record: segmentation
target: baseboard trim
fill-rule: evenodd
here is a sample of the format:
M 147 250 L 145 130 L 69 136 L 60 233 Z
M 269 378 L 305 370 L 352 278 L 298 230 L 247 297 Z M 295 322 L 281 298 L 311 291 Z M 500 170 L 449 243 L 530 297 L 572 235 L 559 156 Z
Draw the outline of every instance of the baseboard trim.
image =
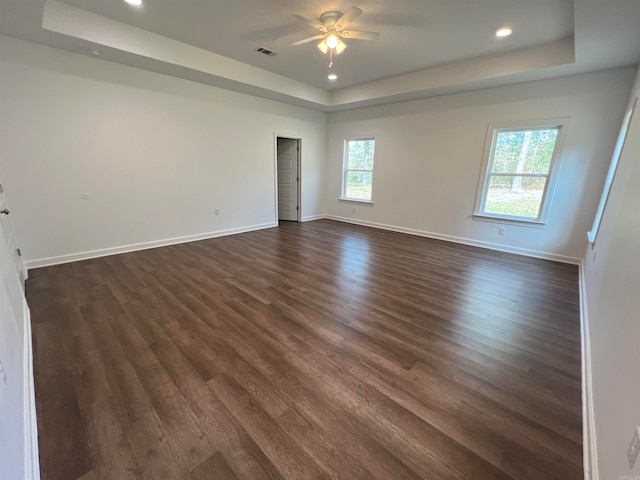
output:
M 585 275 L 584 262 L 580 263 L 579 271 L 580 318 L 581 330 L 582 374 L 583 436 L 583 453 L 584 475 L 584 480 L 599 480 L 597 454 L 597 446 L 595 434 L 595 420 L 593 402 L 591 356 L 586 289 L 586 279 Z
M 314 215 L 306 216 L 302 218 L 302 222 L 305 222 L 318 220 L 326 218 L 326 215 L 322 214 L 318 215 Z
M 27 270 L 112 255 L 208 239 L 224 236 L 277 227 L 278 222 L 267 223 L 199 234 L 108 248 L 25 261 L 24 264 Z M 321 214 L 303 217 L 302 222 L 326 219 L 402 233 L 447 241 L 505 252 L 577 265 L 581 264 L 581 259 L 552 253 L 514 247 L 471 239 L 415 229 L 338 216 Z
M 385 224 L 331 215 L 325 215 L 324 218 L 342 222 L 375 228 L 403 233 L 446 241 L 489 249 L 508 253 L 512 253 L 530 257 L 538 258 L 576 265 L 580 265 L 582 259 L 534 250 L 508 246 L 461 237 L 408 228 Z
M 202 240 L 271 228 L 278 227 L 278 222 L 267 223 L 241 227 L 230 229 L 172 238 L 166 239 L 95 250 L 63 255 L 27 261 L 24 263 L 28 270 L 38 268 L 95 258 L 161 247 Z
M 23 358 L 24 372 L 23 384 L 24 384 L 23 402 L 25 443 L 24 448 L 25 470 L 25 480 L 40 480 L 38 436 L 35 396 L 33 365 L 32 333 L 30 312 L 25 300 L 23 310 L 24 332 Z

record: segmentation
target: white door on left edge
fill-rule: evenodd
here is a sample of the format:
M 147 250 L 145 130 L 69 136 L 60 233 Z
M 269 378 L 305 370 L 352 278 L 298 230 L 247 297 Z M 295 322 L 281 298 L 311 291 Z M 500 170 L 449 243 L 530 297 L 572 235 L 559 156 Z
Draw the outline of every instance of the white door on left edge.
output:
M 278 194 L 278 220 L 298 221 L 298 140 L 285 138 L 277 138 L 277 166 Z
M 27 461 L 25 454 L 25 419 L 28 400 L 25 396 L 25 372 L 27 368 L 25 353 L 25 331 L 28 311 L 19 273 L 9 243 L 9 232 L 4 231 L 5 221 L 0 221 L 0 466 L 0 479 L 26 479 Z M 3 211 L 7 206 L 1 206 Z M 6 217 L 7 213 L 1 214 Z
M 0 225 L 2 230 L 13 261 L 14 267 L 20 278 L 22 284 L 23 286 L 26 279 L 27 273 L 23 263 L 20 257 L 19 251 L 9 215 L 10 211 L 4 198 L 2 184 L 0 181 Z

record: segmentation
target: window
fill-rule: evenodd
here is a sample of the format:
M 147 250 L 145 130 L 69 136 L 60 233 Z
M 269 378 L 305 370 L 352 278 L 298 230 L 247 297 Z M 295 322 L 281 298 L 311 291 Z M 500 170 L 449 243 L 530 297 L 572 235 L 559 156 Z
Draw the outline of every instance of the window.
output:
M 365 201 L 371 201 L 372 197 L 372 186 L 375 148 L 375 138 L 366 138 L 364 139 L 357 139 L 345 140 L 343 172 L 343 181 L 342 198 L 346 200 Z
M 637 102 L 637 97 L 631 107 L 627 112 L 623 120 L 622 127 L 617 140 L 612 159 L 606 179 L 602 195 L 591 231 L 588 234 L 588 239 L 591 244 L 595 243 L 601 220 L 608 200 L 609 194 L 616 172 L 618 164 L 627 136 L 628 129 L 632 119 L 634 110 Z
M 476 216 L 537 223 L 543 223 L 546 215 L 545 202 L 552 178 L 554 160 L 557 155 L 559 141 L 563 124 L 559 123 L 528 125 L 523 127 L 489 128 L 490 142 L 488 137 L 489 152 L 486 156 L 486 165 L 478 193 Z

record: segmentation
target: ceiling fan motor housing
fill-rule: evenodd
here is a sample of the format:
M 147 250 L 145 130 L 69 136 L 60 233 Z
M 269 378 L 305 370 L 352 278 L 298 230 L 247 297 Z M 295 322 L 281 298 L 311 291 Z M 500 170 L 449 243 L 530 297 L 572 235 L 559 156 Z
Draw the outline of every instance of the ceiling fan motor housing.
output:
M 321 15 L 320 19 L 323 25 L 327 30 L 334 29 L 338 30 L 344 27 L 341 25 L 337 25 L 338 20 L 343 17 L 343 13 L 339 11 L 328 11 Z

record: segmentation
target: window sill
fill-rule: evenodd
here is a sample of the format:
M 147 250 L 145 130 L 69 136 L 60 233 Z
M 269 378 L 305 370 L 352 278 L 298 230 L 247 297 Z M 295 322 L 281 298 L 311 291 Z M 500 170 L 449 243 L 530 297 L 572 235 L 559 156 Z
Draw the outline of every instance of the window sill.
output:
M 374 202 L 370 200 L 356 199 L 339 197 L 341 198 L 337 199 L 341 202 L 351 202 L 367 204 L 372 205 L 374 204 Z
M 495 223 L 508 224 L 532 228 L 537 228 L 541 229 L 546 227 L 546 222 L 539 221 L 533 220 L 524 220 L 509 218 L 477 214 L 472 215 L 473 220 Z

